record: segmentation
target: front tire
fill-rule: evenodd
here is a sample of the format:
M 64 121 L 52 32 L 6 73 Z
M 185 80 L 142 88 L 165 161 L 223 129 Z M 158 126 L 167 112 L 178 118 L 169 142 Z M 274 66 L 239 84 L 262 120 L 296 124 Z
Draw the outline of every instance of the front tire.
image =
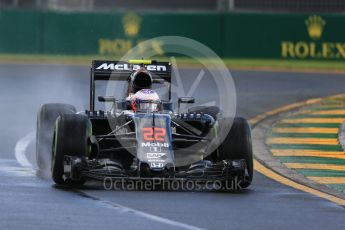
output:
M 229 132 L 222 143 L 218 148 L 219 160 L 234 160 L 245 159 L 246 163 L 246 167 L 247 173 L 244 178 L 245 180 L 240 183 L 241 188 L 247 188 L 251 184 L 253 177 L 253 153 L 252 146 L 251 131 L 250 126 L 247 120 L 241 117 L 236 117 L 233 121 L 233 123 Z
M 51 148 L 53 140 L 53 134 L 55 122 L 58 117 L 63 114 L 73 114 L 77 112 L 74 106 L 68 104 L 52 103 L 42 105 L 37 115 L 36 141 L 36 160 L 39 171 L 44 172 L 49 172 L 51 167 Z
M 91 149 L 89 139 L 92 134 L 92 127 L 90 119 L 86 116 L 75 114 L 66 114 L 62 115 L 57 119 L 54 131 L 53 147 L 52 152 L 52 178 L 55 183 L 59 185 L 80 185 L 84 183 L 83 177 L 78 180 L 67 180 L 63 177 L 64 171 L 64 165 L 63 163 L 65 155 L 81 157 L 89 156 Z

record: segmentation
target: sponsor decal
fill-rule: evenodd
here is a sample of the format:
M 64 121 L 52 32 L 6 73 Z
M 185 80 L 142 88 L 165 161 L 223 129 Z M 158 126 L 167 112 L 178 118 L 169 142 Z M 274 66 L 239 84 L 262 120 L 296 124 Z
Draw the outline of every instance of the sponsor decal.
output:
M 112 38 L 101 38 L 98 40 L 99 54 L 104 55 L 122 55 L 128 52 L 137 45 L 140 46 L 142 42 L 147 39 L 139 38 L 138 37 L 142 20 L 142 18 L 138 15 L 134 13 L 128 13 L 122 18 L 123 26 L 123 35 L 119 34 L 118 37 Z M 161 41 L 157 40 L 151 40 L 147 45 L 149 47 L 141 47 L 139 51 L 138 55 L 144 56 L 145 49 L 149 48 L 159 55 L 164 55 L 163 45 Z M 115 32 L 118 33 L 118 31 Z
M 283 58 L 298 59 L 345 59 L 345 43 L 343 42 L 325 41 L 321 41 L 323 35 L 325 30 L 326 22 L 321 16 L 313 15 L 305 20 L 306 31 L 311 41 L 302 41 L 304 40 L 296 41 L 281 41 L 281 55 Z
M 307 20 L 306 18 L 305 22 L 309 36 L 314 40 L 317 40 L 321 38 L 325 24 L 326 24 L 324 20 L 320 16 L 312 15 L 314 16 L 310 16 Z
M 165 160 L 157 159 L 156 159 L 147 159 L 147 162 L 163 162 L 164 164 Z
M 138 35 L 140 28 L 141 18 L 136 14 L 132 12 L 128 13 L 123 17 L 123 24 L 124 32 L 127 36 L 134 37 Z
M 107 63 L 103 63 L 96 68 L 98 70 L 112 70 L 127 71 L 138 70 L 142 67 L 139 65 L 135 65 L 131 66 L 130 64 L 123 64 Z M 167 71 L 167 67 L 163 65 L 146 65 L 145 68 L 150 71 L 163 71 L 161 72 Z
M 160 163 L 152 162 L 151 164 L 150 162 L 150 167 L 153 168 L 163 168 L 164 167 L 164 163 Z
M 161 152 L 161 150 L 162 152 L 161 147 L 157 146 L 154 146 L 150 147 L 150 152 Z
M 139 91 L 145 94 L 152 94 L 156 92 L 150 89 L 143 89 Z
M 165 157 L 166 159 L 166 153 L 147 153 L 147 158 L 153 159 L 160 158 L 164 158 Z
M 142 42 L 145 42 L 145 39 L 133 39 L 111 38 L 101 38 L 98 40 L 98 44 L 99 54 L 102 55 L 121 55 L 126 54 L 126 53 L 131 51 L 131 49 L 135 47 L 139 47 L 139 51 L 138 49 L 137 54 L 139 56 L 145 56 L 145 50 L 150 49 L 152 50 L 159 55 L 164 55 L 163 45 L 162 41 L 156 40 L 149 40 L 145 44 L 145 46 L 142 45 Z
M 170 144 L 169 146 L 169 143 L 163 143 L 157 142 L 159 143 L 151 142 L 144 142 L 140 144 L 142 145 L 140 146 L 145 147 L 160 147 L 169 148 Z

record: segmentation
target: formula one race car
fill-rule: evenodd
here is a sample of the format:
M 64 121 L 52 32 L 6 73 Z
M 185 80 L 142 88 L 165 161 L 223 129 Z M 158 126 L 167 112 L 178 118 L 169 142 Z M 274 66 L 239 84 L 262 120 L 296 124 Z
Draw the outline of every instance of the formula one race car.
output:
M 168 180 L 193 181 L 213 181 L 217 180 L 223 183 L 238 180 L 241 188 L 246 188 L 251 184 L 253 173 L 253 161 L 250 126 L 245 119 L 238 117 L 230 119 L 222 117 L 222 110 L 217 107 L 193 106 L 184 112 L 180 112 L 180 105 L 186 103 L 193 104 L 196 99 L 189 97 L 182 97 L 177 99 L 176 110 L 171 101 L 171 64 L 167 62 L 161 62 L 148 60 L 132 60 L 127 62 L 119 61 L 93 61 L 91 70 L 90 83 L 90 109 L 78 113 L 72 105 L 62 104 L 44 104 L 38 113 L 37 128 L 37 164 L 40 171 L 51 170 L 52 178 L 56 184 L 69 185 L 81 185 L 87 180 L 103 180 L 108 177 L 114 180 L 135 180 L 159 178 L 164 178 Z M 123 99 L 117 99 L 113 96 L 99 96 L 97 100 L 113 106 L 107 111 L 95 110 L 95 81 L 127 81 L 126 92 Z M 153 84 L 159 84 L 167 89 L 168 99 L 163 101 L 153 88 Z M 226 126 L 230 127 L 224 135 L 221 134 Z

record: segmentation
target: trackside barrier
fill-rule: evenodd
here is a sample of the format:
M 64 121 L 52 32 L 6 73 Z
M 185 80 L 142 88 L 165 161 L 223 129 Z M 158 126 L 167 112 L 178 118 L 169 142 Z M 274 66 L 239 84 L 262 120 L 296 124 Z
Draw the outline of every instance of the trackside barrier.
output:
M 317 15 L 311 14 L 237 13 L 166 13 L 148 12 L 142 13 L 126 12 L 96 13 L 74 12 L 62 12 L 11 10 L 0 10 L 0 53 L 54 54 L 77 55 L 119 55 L 123 54 L 144 40 L 161 36 L 182 36 L 194 39 L 206 45 L 215 51 L 219 56 L 234 58 L 263 58 L 341 60 L 345 60 L 345 31 L 342 27 L 345 23 L 345 15 L 337 14 L 330 15 L 326 14 Z M 164 43 L 157 38 L 149 44 L 158 54 L 164 54 Z

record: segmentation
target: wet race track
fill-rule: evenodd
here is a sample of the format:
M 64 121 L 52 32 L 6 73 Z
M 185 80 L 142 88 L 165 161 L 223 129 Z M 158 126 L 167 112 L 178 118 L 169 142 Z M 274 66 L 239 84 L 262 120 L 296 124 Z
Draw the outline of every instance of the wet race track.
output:
M 75 105 L 79 111 L 88 108 L 89 90 L 89 66 L 9 64 L 0 64 L 0 70 L 0 128 L 0 195 L 0 229 L 99 229 L 103 228 L 116 229 L 284 229 L 343 229 L 345 225 L 345 209 L 333 203 L 275 182 L 258 173 L 254 174 L 254 183 L 245 191 L 233 193 L 214 192 L 152 191 L 105 191 L 102 186 L 88 185 L 79 190 L 67 190 L 54 187 L 52 181 L 38 178 L 34 171 L 36 113 L 42 103 L 55 102 L 62 102 Z M 344 92 L 345 76 L 337 74 L 296 73 L 241 71 L 232 71 L 237 94 L 237 114 L 249 119 L 259 114 L 287 104 L 317 97 L 331 95 Z M 209 97 L 205 93 L 211 84 L 206 77 L 201 83 L 194 95 L 199 100 Z M 190 85 L 199 70 L 184 68 L 182 81 Z M 22 167 L 17 160 L 22 164 L 30 167 Z

